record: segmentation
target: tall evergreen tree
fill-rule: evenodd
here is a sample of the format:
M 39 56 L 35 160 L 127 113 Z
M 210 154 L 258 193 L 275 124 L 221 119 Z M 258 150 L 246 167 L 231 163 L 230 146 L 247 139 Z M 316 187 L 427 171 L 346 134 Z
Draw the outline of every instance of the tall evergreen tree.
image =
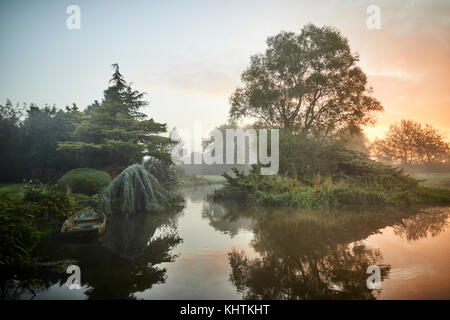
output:
M 104 92 L 104 97 L 101 103 L 96 102 L 88 108 L 83 119 L 76 127 L 72 135 L 74 141 L 69 141 L 59 144 L 58 150 L 65 154 L 72 154 L 82 158 L 82 166 L 105 169 L 114 176 L 118 174 L 124 168 L 134 163 L 141 163 L 144 156 L 151 156 L 169 161 L 168 145 L 172 142 L 169 138 L 158 135 L 167 132 L 167 125 L 156 122 L 152 119 L 148 119 L 146 115 L 139 110 L 149 103 L 143 99 L 145 93 L 132 89 L 131 84 L 126 82 L 120 72 L 118 64 L 113 64 L 114 73 L 110 81 L 110 85 Z

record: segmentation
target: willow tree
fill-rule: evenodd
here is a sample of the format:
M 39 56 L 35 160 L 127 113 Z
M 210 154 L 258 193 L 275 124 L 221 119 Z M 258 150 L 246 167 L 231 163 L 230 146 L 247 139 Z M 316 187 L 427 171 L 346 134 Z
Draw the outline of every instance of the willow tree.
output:
M 351 52 L 348 42 L 336 29 L 325 27 L 320 28 L 310 24 L 304 27 L 298 35 L 292 32 L 282 32 L 267 39 L 268 48 L 265 53 L 252 56 L 249 67 L 244 71 L 241 77 L 244 86 L 236 89 L 230 99 L 231 105 L 230 118 L 235 120 L 246 117 L 254 118 L 266 126 L 287 129 L 294 132 L 300 132 L 317 136 L 328 136 L 341 129 L 356 129 L 363 125 L 374 122 L 374 112 L 383 110 L 381 104 L 371 96 L 372 89 L 368 86 L 367 77 L 357 64 L 359 57 Z
M 134 163 L 141 163 L 145 156 L 152 156 L 169 161 L 168 147 L 171 142 L 169 138 L 159 136 L 168 130 L 166 124 L 156 122 L 141 112 L 141 108 L 149 104 L 143 98 L 145 93 L 132 89 L 131 84 L 127 83 L 120 72 L 118 64 L 113 64 L 114 72 L 110 81 L 111 85 L 104 92 L 104 97 L 101 103 L 96 102 L 86 109 L 83 120 L 78 123 L 72 135 L 74 141 L 67 141 L 59 144 L 58 150 L 66 154 L 72 154 L 84 160 L 84 166 L 95 168 L 106 169 L 113 175 L 117 175 L 122 169 Z
M 105 212 L 109 214 L 113 212 L 118 213 L 121 215 L 130 216 L 138 214 L 153 212 L 161 212 L 167 209 L 176 208 L 184 203 L 183 198 L 175 192 L 168 191 L 161 186 L 156 177 L 149 173 L 142 165 L 135 164 L 128 167 L 119 174 L 105 189 L 99 196 L 99 205 Z

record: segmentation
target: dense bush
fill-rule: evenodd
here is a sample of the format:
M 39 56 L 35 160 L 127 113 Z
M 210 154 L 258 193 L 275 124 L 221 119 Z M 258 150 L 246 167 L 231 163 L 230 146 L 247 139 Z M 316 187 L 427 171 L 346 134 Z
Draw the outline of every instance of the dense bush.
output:
M 361 184 L 374 184 L 382 188 L 411 189 L 417 185 L 417 181 L 407 175 L 400 169 L 389 166 L 372 160 L 364 153 L 348 149 L 338 142 L 333 140 L 320 140 L 312 138 L 299 134 L 293 134 L 288 132 L 282 131 L 280 137 L 280 173 L 295 176 L 304 183 L 309 184 L 314 180 L 316 176 L 332 176 L 334 181 L 342 179 L 351 180 L 356 183 Z
M 315 175 L 320 174 L 326 176 L 334 173 L 338 171 L 338 164 L 335 158 L 335 153 L 338 148 L 338 146 L 330 144 L 320 140 L 307 138 L 306 136 L 299 134 L 293 134 L 284 130 L 280 130 L 280 147 L 279 145 L 280 164 L 279 173 L 286 174 L 295 175 L 305 180 L 311 178 Z
M 58 180 L 58 184 L 66 186 L 71 192 L 76 193 L 80 193 L 88 195 L 91 195 L 99 193 L 112 181 L 111 176 L 106 172 L 98 170 L 86 168 L 79 168 L 71 170 Z

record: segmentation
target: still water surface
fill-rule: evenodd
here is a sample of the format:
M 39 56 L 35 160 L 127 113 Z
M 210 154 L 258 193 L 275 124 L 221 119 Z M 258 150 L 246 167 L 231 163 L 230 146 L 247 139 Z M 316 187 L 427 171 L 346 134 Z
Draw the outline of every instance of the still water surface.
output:
M 22 290 L 18 297 L 22 299 L 109 299 L 126 298 L 149 299 L 444 299 L 450 299 L 450 233 L 449 220 L 450 208 L 432 209 L 407 214 L 396 212 L 350 212 L 346 211 L 306 212 L 301 210 L 248 208 L 241 205 L 222 205 L 209 203 L 204 197 L 220 185 L 187 188 L 183 190 L 186 201 L 185 209 L 175 214 L 153 215 L 131 220 L 111 221 L 101 244 L 72 244 L 50 241 L 39 250 L 50 260 L 70 259 L 81 268 L 81 290 L 69 290 L 65 284 L 68 275 L 61 273 L 42 274 L 39 285 L 32 290 Z M 367 269 L 368 265 L 378 265 L 382 272 L 382 287 L 380 291 L 366 289 Z

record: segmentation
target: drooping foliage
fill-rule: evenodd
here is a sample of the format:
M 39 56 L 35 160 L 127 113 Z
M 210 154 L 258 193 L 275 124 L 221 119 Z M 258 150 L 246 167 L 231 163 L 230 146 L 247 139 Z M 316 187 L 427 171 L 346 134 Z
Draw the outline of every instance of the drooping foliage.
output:
M 183 200 L 178 194 L 165 190 L 154 176 L 147 171 L 142 165 L 135 164 L 128 167 L 117 176 L 100 195 L 100 207 L 108 213 L 117 212 L 127 216 L 136 214 L 161 211 L 175 207 L 181 204 Z

